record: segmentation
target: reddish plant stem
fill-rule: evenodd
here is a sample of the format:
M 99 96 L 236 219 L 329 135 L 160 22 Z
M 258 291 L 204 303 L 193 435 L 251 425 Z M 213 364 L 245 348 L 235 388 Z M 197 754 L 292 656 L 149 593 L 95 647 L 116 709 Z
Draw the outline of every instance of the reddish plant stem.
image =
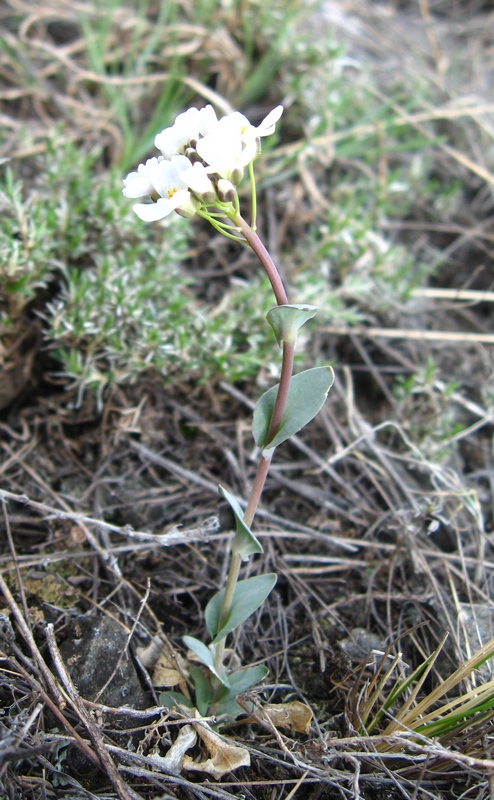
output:
M 279 273 L 269 253 L 261 240 L 257 234 L 239 214 L 233 216 L 232 220 L 242 233 L 244 237 L 258 257 L 269 279 L 278 305 L 284 305 L 288 304 L 288 299 Z
M 231 218 L 258 257 L 269 279 L 278 305 L 288 305 L 288 298 L 278 271 L 270 255 L 257 234 L 239 214 L 232 214 Z M 267 437 L 267 447 L 279 429 L 285 408 L 293 369 L 295 342 L 284 343 L 283 347 L 282 366 L 279 386 Z M 262 453 L 260 459 L 255 479 L 246 509 L 244 513 L 244 523 L 250 528 L 260 500 L 271 462 L 272 454 L 268 448 L 266 454 Z M 241 560 L 238 554 L 232 552 L 227 582 L 220 615 L 219 626 L 219 631 L 226 622 L 230 613 L 235 589 L 237 584 Z M 225 642 L 225 638 L 216 645 L 215 666 L 218 672 L 222 671 Z
M 246 525 L 250 528 L 260 500 L 271 462 L 272 454 L 270 453 L 266 458 L 262 453 L 259 462 L 256 475 L 249 499 L 247 506 L 244 513 L 244 520 Z
M 281 376 L 267 438 L 267 447 L 279 429 L 286 404 L 293 368 L 295 342 L 291 343 L 283 343 L 283 356 Z M 250 527 L 259 503 L 271 463 L 272 453 L 268 451 L 262 453 L 247 507 L 244 513 L 244 520 L 247 526 Z
M 283 342 L 282 366 L 279 386 L 274 406 L 266 443 L 268 447 L 280 427 L 288 396 L 289 389 L 293 371 L 295 345 L 295 341 L 291 342 Z

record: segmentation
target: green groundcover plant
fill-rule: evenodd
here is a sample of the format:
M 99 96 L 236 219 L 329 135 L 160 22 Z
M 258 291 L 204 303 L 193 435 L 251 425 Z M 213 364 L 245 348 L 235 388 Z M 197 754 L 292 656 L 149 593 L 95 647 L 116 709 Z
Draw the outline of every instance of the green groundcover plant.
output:
M 209 105 L 201 109 L 192 108 L 178 116 L 174 124 L 157 135 L 154 142 L 161 155 L 149 159 L 126 177 L 123 192 L 126 197 L 136 199 L 150 198 L 150 202 L 137 202 L 132 209 L 143 222 L 157 222 L 174 213 L 186 218 L 199 215 L 225 237 L 248 245 L 257 256 L 270 282 L 277 305 L 267 313 L 267 319 L 282 350 L 280 383 L 263 394 L 255 407 L 252 432 L 260 453 L 257 472 L 245 510 L 225 488 L 219 486 L 219 492 L 231 507 L 236 521 L 236 531 L 231 547 L 230 565 L 225 587 L 211 598 L 205 609 L 205 620 L 211 642 L 207 645 L 192 636 L 184 636 L 184 642 L 199 663 L 189 669 L 195 688 L 195 704 L 200 714 L 217 716 L 229 722 L 243 711 L 236 701 L 238 695 L 259 683 L 267 674 L 266 666 L 261 665 L 235 670 L 226 668 L 225 645 L 227 636 L 260 607 L 276 584 L 276 575 L 270 573 L 239 580 L 241 564 L 253 555 L 262 553 L 262 547 L 251 529 L 275 448 L 306 425 L 320 411 L 333 381 L 333 372 L 330 366 L 321 366 L 293 375 L 294 355 L 298 331 L 318 310 L 312 305 L 290 304 L 278 271 L 270 255 L 256 232 L 256 192 L 254 162 L 261 149 L 261 138 L 272 134 L 283 111 L 282 106 L 275 107 L 256 128 L 238 111 L 218 119 L 213 108 Z M 251 222 L 247 222 L 241 214 L 237 189 L 246 171 L 249 177 L 251 190 Z M 167 693 L 160 698 L 165 705 L 189 705 L 188 698 L 178 693 Z

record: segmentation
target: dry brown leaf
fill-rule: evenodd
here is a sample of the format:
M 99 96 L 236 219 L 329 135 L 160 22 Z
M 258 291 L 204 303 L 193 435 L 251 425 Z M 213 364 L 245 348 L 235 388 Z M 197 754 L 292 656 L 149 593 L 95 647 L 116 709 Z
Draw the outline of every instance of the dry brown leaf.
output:
M 196 731 L 189 725 L 184 725 L 179 731 L 178 735 L 175 741 L 171 746 L 165 756 L 163 757 L 158 754 L 151 754 L 149 757 L 159 768 L 168 773 L 179 775 L 183 766 L 184 756 L 187 750 L 195 745 L 197 737 Z
M 308 734 L 313 714 L 310 708 L 297 700 L 283 704 L 267 704 L 263 706 L 259 713 L 268 717 L 275 727 L 282 727 L 298 733 Z
M 183 693 L 186 686 L 184 679 L 184 675 L 188 674 L 187 663 L 177 652 L 173 657 L 169 656 L 166 652 L 162 651 L 157 660 L 152 675 L 152 686 L 169 687 L 179 686 Z
M 229 742 L 212 731 L 206 722 L 202 721 L 197 723 L 193 723 L 199 736 L 204 743 L 211 757 L 201 762 L 195 761 L 189 756 L 185 756 L 182 769 L 193 770 L 207 773 L 219 780 L 226 774 L 241 766 L 250 766 L 250 755 L 247 749 Z

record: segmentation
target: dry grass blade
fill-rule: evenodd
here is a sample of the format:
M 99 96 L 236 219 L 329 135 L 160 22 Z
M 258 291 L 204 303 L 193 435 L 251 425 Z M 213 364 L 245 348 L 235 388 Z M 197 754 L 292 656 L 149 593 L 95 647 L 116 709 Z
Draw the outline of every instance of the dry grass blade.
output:
M 411 709 L 408 705 L 397 713 L 395 718 L 385 730 L 385 734 L 391 734 L 402 726 L 406 730 L 418 730 L 426 733 L 429 729 L 427 723 L 437 718 L 446 723 L 446 730 L 449 721 L 455 722 L 458 718 L 462 720 L 472 714 L 487 701 L 494 702 L 494 682 L 490 682 L 483 686 L 475 688 L 461 695 L 461 697 L 449 702 L 433 711 L 429 711 L 430 707 L 437 706 L 438 701 L 461 683 L 467 680 L 473 671 L 479 667 L 494 655 L 494 639 L 481 648 L 467 661 L 422 700 Z M 460 706 L 461 708 L 456 715 L 447 713 Z M 435 727 L 429 726 L 434 731 Z
M 402 339 L 407 340 L 430 341 L 428 342 L 440 341 L 445 342 L 494 344 L 494 334 L 465 332 L 429 330 L 411 330 L 400 328 L 381 328 L 367 327 L 369 328 L 357 327 L 348 328 L 333 326 L 327 326 L 324 331 L 336 335 L 352 335 L 371 338 Z

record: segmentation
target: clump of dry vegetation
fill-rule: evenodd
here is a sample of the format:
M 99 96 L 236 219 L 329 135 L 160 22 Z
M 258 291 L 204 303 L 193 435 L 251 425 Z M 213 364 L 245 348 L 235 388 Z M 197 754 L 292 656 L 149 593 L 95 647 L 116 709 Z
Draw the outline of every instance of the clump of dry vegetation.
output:
M 8 0 L 1 12 L 0 167 L 0 394 L 2 538 L 0 565 L 0 788 L 10 798 L 295 798 L 304 799 L 489 797 L 492 777 L 493 528 L 493 183 L 492 10 L 489 3 L 421 2 L 368 4 L 345 0 L 308 7 L 299 3 L 211 2 L 76 4 Z M 235 648 L 243 662 L 267 664 L 270 682 L 246 698 L 246 719 L 192 745 L 185 770 L 167 757 L 190 719 L 162 707 L 161 692 L 189 687 L 182 633 L 203 631 L 200 609 L 223 582 L 224 548 L 232 524 L 218 500 L 217 482 L 245 498 L 255 470 L 249 413 L 262 390 L 276 381 L 275 342 L 261 334 L 265 292 L 251 255 L 199 226 L 142 229 L 120 194 L 121 177 L 151 152 L 154 135 L 188 105 L 209 102 L 222 113 L 239 107 L 256 120 L 280 101 L 287 107 L 280 137 L 260 163 L 260 229 L 297 299 L 321 306 L 305 345 L 311 363 L 334 363 L 335 387 L 316 421 L 277 453 L 255 531 L 266 551 L 260 570 L 279 573 L 278 589 L 236 637 Z M 296 702 L 313 710 L 311 731 L 293 715 L 284 728 L 269 706 Z M 232 743 L 249 751 L 250 765 L 222 771 Z M 211 773 L 198 771 L 209 760 L 216 764 Z

